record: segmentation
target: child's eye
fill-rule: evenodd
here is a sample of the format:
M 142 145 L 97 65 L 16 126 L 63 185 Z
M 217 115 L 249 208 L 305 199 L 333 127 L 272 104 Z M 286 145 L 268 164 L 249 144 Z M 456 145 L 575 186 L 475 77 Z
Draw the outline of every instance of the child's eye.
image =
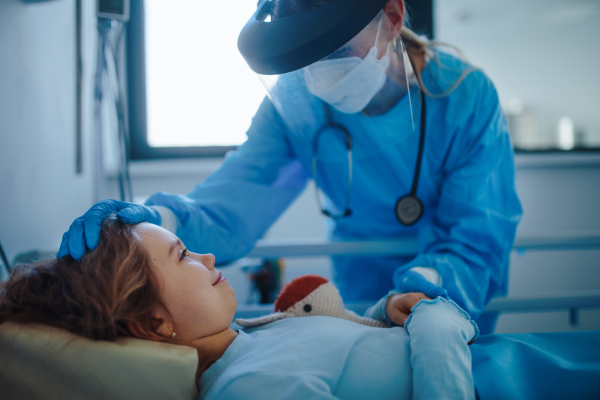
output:
M 187 257 L 188 257 L 187 249 L 184 249 L 181 254 L 180 259 L 180 261 Z

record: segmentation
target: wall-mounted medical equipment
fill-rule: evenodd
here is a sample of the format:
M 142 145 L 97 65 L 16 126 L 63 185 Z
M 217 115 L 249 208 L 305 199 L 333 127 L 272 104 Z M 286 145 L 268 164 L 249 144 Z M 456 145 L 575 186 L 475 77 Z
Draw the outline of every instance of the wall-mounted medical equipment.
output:
M 10 264 L 2 246 L 1 242 L 0 245 L 0 263 L 2 264 L 2 268 L 0 270 L 0 282 L 1 282 L 7 279 L 10 275 L 11 271 Z
M 104 18 L 116 20 L 127 21 L 129 20 L 129 13 L 130 7 L 129 0 L 97 0 L 96 14 L 98 18 Z
M 124 54 L 123 46 L 126 22 L 129 18 L 129 0 L 98 0 L 96 9 L 98 37 L 98 49 L 95 79 L 95 158 L 96 180 L 96 197 L 98 201 L 105 198 L 105 172 L 103 148 L 105 143 L 102 136 L 105 131 L 111 132 L 116 125 L 118 147 L 117 151 L 118 179 L 120 195 L 120 199 L 124 201 L 132 201 L 133 196 L 129 174 L 129 135 L 126 122 L 126 108 L 124 90 L 123 58 Z M 102 113 L 103 105 L 107 107 L 109 113 Z M 103 129 L 105 124 L 108 129 Z

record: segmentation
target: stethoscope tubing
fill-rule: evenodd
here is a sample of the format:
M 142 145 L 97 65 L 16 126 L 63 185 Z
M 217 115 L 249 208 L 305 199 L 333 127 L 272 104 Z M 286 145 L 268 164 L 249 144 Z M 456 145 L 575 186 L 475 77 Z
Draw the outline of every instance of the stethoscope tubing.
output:
M 424 94 L 421 90 L 420 93 L 421 101 L 420 124 L 420 132 L 419 145 L 417 159 L 416 163 L 414 176 L 410 194 L 416 196 L 420 175 L 424 150 L 425 139 L 426 131 L 426 102 Z
M 349 208 L 349 204 L 351 193 L 353 177 L 353 162 L 352 139 L 351 135 L 347 129 L 342 125 L 334 122 L 328 105 L 324 102 L 324 107 L 327 121 L 327 125 L 321 128 L 315 135 L 313 142 L 313 150 L 312 165 L 313 179 L 315 183 L 315 190 L 317 202 L 322 214 L 333 219 L 343 218 L 348 216 L 352 213 Z M 349 181 L 346 196 L 344 210 L 338 214 L 334 214 L 329 211 L 324 209 L 319 195 L 317 167 L 318 141 L 322 133 L 329 129 L 336 129 L 342 132 L 344 136 L 344 141 L 347 149 L 348 163 L 348 177 Z
M 353 174 L 352 138 L 350 132 L 341 124 L 334 122 L 331 110 L 328 104 L 324 102 L 323 104 L 327 123 L 315 135 L 313 143 L 313 150 L 312 169 L 317 201 L 322 214 L 333 219 L 342 218 L 353 214 L 349 206 Z M 319 194 L 319 190 L 317 178 L 317 166 L 318 144 L 319 136 L 328 129 L 338 129 L 344 134 L 344 138 L 348 154 L 348 162 L 349 180 L 344 209 L 343 213 L 334 214 L 323 208 Z M 418 184 L 420 177 L 425 142 L 426 124 L 426 100 L 422 89 L 420 92 L 421 105 L 420 118 L 420 133 L 417 157 L 411 190 L 409 194 L 399 197 L 394 207 L 397 219 L 402 225 L 411 226 L 420 220 L 423 212 L 423 203 L 417 195 Z M 394 40 L 394 52 L 398 52 L 397 42 Z M 409 61 L 416 72 L 415 66 L 409 56 Z M 410 96 L 410 90 L 408 90 L 406 95 Z M 404 206 L 409 206 L 406 212 Z
M 347 128 L 341 124 L 334 122 L 329 105 L 324 102 L 324 106 L 327 124 L 317 131 L 313 140 L 312 172 L 316 190 L 316 199 L 322 214 L 333 219 L 343 218 L 352 214 L 349 204 L 353 178 L 353 162 L 352 139 L 351 135 Z M 342 213 L 334 214 L 323 208 L 319 194 L 317 167 L 318 141 L 322 133 L 329 129 L 337 129 L 343 133 L 348 155 L 348 162 L 349 180 L 344 209 Z M 410 193 L 399 198 L 395 207 L 397 220 L 402 224 L 408 226 L 412 225 L 418 221 L 422 214 L 422 203 L 417 194 L 418 185 L 420 177 L 425 142 L 426 124 L 426 102 L 424 92 L 420 91 L 421 104 L 420 121 L 420 132 L 419 143 L 414 175 Z M 398 207 L 398 203 L 403 199 L 410 196 L 418 203 L 421 210 L 416 218 L 408 222 L 399 214 Z

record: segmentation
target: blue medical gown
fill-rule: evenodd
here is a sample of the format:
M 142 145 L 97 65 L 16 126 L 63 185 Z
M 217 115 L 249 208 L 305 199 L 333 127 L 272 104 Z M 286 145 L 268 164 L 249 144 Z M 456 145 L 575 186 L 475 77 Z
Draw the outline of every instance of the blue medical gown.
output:
M 402 275 L 414 266 L 434 267 L 441 276 L 450 297 L 477 319 L 491 297 L 506 294 L 509 255 L 522 211 L 516 191 L 514 159 L 505 118 L 492 83 L 481 71 L 471 73 L 449 96 L 436 99 L 426 96 L 426 136 L 418 194 L 424 205 L 424 214 L 420 221 L 411 227 L 405 227 L 396 220 L 394 206 L 399 197 L 410 192 L 416 163 L 419 137 L 419 119 L 417 113 L 414 130 L 404 129 L 411 116 L 407 95 L 383 115 L 367 117 L 362 114 L 343 114 L 332 108 L 333 120 L 346 126 L 353 138 L 355 153 L 350 207 L 353 213 L 350 217 L 327 221 L 331 240 L 368 240 L 418 237 L 419 254 L 414 258 L 368 256 L 364 257 L 334 257 L 334 280 L 345 301 L 375 301 L 399 285 Z M 227 159 L 219 170 L 185 196 L 161 192 L 150 197 L 147 204 L 167 206 L 174 211 L 180 222 L 177 234 L 191 251 L 215 254 L 218 263 L 222 263 L 244 256 L 302 191 L 312 174 L 312 142 L 317 131 L 326 124 L 322 103 L 300 86 L 291 93 L 289 104 L 265 99 L 257 112 L 247 133 L 248 140 Z M 325 207 L 331 210 L 343 210 L 348 184 L 348 168 L 345 148 L 334 140 L 334 133 L 321 143 L 318 165 L 318 183 L 326 196 Z M 466 66 L 453 57 L 439 53 L 442 63 L 451 68 L 440 68 L 432 61 L 422 73 L 424 84 L 432 92 L 440 93 L 455 81 Z

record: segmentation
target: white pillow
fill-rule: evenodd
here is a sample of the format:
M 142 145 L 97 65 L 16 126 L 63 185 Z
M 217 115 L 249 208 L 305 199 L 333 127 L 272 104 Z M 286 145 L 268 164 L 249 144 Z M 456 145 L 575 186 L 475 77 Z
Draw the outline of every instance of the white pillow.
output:
M 195 376 L 198 364 L 197 351 L 193 348 L 134 339 L 120 339 L 115 342 L 92 341 L 59 329 L 41 325 L 24 325 L 8 322 L 0 325 L 0 399 L 158 399 L 194 399 L 197 395 Z

